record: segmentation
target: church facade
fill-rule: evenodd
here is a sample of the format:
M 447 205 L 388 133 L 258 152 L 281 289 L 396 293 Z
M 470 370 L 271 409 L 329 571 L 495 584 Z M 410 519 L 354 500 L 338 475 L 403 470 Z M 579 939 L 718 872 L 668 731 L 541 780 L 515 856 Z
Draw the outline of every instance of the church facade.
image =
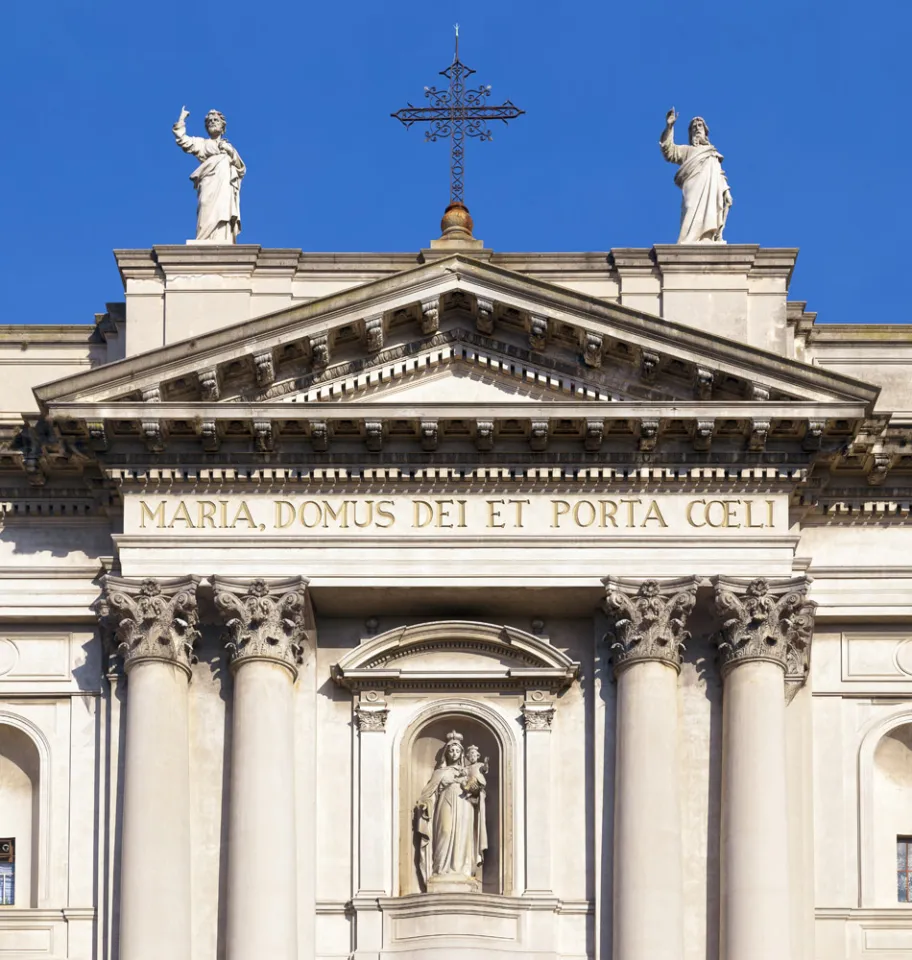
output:
M 0 957 L 87 960 L 410 960 L 495 957 L 546 960 L 899 960 L 912 952 L 912 331 L 899 324 L 826 325 L 787 295 L 797 250 L 703 243 L 581 254 L 502 254 L 465 239 L 409 254 L 317 254 L 247 245 L 194 244 L 115 251 L 126 295 L 89 325 L 4 326 L 0 332 L 3 393 L 0 457 Z

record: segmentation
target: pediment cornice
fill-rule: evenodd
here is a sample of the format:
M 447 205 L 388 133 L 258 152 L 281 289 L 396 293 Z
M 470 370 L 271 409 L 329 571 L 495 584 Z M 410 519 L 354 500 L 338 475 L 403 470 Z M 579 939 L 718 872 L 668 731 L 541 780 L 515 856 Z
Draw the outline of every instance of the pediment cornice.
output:
M 510 626 L 468 621 L 435 621 L 397 628 L 364 640 L 332 667 L 332 676 L 336 683 L 352 691 L 381 690 L 385 692 L 418 688 L 475 687 L 500 690 L 539 690 L 555 693 L 571 684 L 579 672 L 579 665 L 546 639 Z
M 649 386 L 667 377 L 688 378 L 696 395 L 707 400 L 720 391 L 767 394 L 780 399 L 874 402 L 878 389 L 843 376 L 622 306 L 461 256 L 453 256 L 396 275 L 79 374 L 35 389 L 42 410 L 49 412 L 60 402 L 144 399 L 153 402 L 175 396 L 214 400 L 235 380 L 266 390 L 295 376 L 322 375 L 339 364 L 368 359 L 391 348 L 436 336 L 448 324 L 469 324 L 480 336 L 511 340 L 544 361 L 565 361 L 598 371 L 605 363 L 625 365 Z

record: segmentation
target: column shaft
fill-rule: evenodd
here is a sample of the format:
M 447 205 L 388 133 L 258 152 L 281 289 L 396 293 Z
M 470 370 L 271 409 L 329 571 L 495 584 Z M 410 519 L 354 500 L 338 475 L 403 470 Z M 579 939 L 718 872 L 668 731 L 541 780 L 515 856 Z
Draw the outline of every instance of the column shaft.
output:
M 679 762 L 677 672 L 673 665 L 657 661 L 644 661 L 631 664 L 618 673 L 615 798 L 613 955 L 616 960 L 683 960 L 683 887 L 678 766 Z
M 123 827 L 122 840 L 120 914 L 120 960 L 189 960 L 191 953 L 190 790 L 189 781 L 188 674 L 182 667 L 162 660 L 143 660 L 131 666 L 127 686 L 126 730 L 124 751 Z
M 229 960 L 297 960 L 297 882 L 294 771 L 294 722 L 293 675 L 283 663 L 253 659 L 237 663 L 234 686 L 231 767 L 229 786 L 227 952 Z
M 784 677 L 782 667 L 770 661 L 748 660 L 731 668 L 725 679 L 723 711 L 721 949 L 722 960 L 788 960 L 790 954 Z

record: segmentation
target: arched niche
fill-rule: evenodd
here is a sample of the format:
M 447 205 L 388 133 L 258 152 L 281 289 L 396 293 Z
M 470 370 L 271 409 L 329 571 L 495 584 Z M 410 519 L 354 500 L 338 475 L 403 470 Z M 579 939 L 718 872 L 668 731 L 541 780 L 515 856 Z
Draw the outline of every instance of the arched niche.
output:
M 42 815 L 42 753 L 32 731 L 23 721 L 13 722 L 11 718 L 0 715 L 0 836 L 15 839 L 15 907 L 37 907 L 40 903 L 39 880 L 44 871 L 42 860 L 42 828 L 46 826 L 46 819 Z
M 488 849 L 484 863 L 482 893 L 512 894 L 514 885 L 514 833 L 513 820 L 514 760 L 517 746 L 512 732 L 499 714 L 480 701 L 447 698 L 436 702 L 420 712 L 407 727 L 397 746 L 399 778 L 398 789 L 398 892 L 400 896 L 424 891 L 419 876 L 414 824 L 415 803 L 439 762 L 449 733 L 454 730 L 462 735 L 464 746 L 477 745 L 483 757 L 488 757 L 490 765 L 485 803 Z
M 912 904 L 899 903 L 897 892 L 896 842 L 898 836 L 912 836 L 912 712 L 906 712 L 878 723 L 864 739 L 860 753 L 859 777 L 861 893 L 860 904 L 864 907 L 895 907 L 912 909 Z

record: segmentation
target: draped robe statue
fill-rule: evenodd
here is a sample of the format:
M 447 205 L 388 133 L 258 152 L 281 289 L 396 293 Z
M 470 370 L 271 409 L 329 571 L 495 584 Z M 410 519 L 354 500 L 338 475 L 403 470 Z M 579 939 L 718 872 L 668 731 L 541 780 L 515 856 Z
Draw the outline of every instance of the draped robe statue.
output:
M 728 183 L 721 165 L 723 157 L 709 142 L 709 128 L 701 117 L 694 117 L 689 126 L 689 145 L 674 144 L 673 131 L 677 116 L 673 109 L 666 115 L 666 126 L 660 138 L 660 147 L 667 161 L 680 165 L 674 180 L 683 192 L 679 244 L 705 242 L 724 242 L 722 236 L 732 199 Z
M 242 179 L 246 172 L 246 167 L 235 149 L 224 137 L 227 122 L 220 112 L 213 110 L 208 113 L 205 120 L 208 138 L 187 136 L 185 122 L 189 112 L 184 108 L 173 128 L 177 144 L 187 153 L 199 158 L 200 164 L 190 176 L 198 193 L 197 226 L 197 240 L 229 244 L 235 243 L 241 228 L 239 193 Z
M 419 854 L 419 869 L 424 889 L 428 892 L 480 892 L 482 888 L 482 870 L 487 843 L 485 800 L 487 761 L 479 762 L 478 747 L 463 748 L 461 734 L 451 732 L 438 765 L 418 799 L 415 810 L 415 830 Z

